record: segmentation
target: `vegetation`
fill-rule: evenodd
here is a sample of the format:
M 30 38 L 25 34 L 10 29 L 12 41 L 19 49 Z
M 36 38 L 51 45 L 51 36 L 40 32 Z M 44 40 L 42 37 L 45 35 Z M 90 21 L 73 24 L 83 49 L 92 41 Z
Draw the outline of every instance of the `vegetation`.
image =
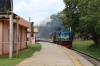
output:
M 0 56 L 0 66 L 17 66 L 15 65 L 27 58 L 31 56 L 32 56 L 33 53 L 37 51 L 40 51 L 41 49 L 41 45 L 38 43 L 34 44 L 30 44 L 28 45 L 28 49 L 24 50 L 19 52 L 19 58 L 16 58 L 16 54 L 13 54 L 13 60 L 9 60 L 9 56 L 8 55 Z
M 96 57 L 100 58 L 100 46 L 94 45 L 94 42 L 92 41 L 81 41 L 77 42 L 73 42 L 73 48 L 84 52 Z
M 34 28 L 38 28 L 38 25 L 34 25 Z
M 78 33 L 80 37 L 85 37 L 85 39 L 88 35 L 88 34 L 92 35 L 92 38 L 95 43 L 93 44 L 100 45 L 100 7 L 99 3 L 100 5 L 100 0 L 63 0 L 65 4 L 65 9 L 60 13 L 63 14 L 62 20 L 63 22 L 64 27 L 67 28 L 70 26 L 72 27 L 73 32 L 77 33 L 77 35 Z

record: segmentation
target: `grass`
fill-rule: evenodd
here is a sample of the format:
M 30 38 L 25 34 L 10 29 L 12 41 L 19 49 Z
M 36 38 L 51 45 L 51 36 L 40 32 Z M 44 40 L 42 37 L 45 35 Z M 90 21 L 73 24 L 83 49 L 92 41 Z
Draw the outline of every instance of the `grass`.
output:
M 96 46 L 93 41 L 79 41 L 77 42 L 73 42 L 73 48 L 84 52 L 94 56 L 100 58 L 100 46 Z
M 16 54 L 14 52 L 13 56 L 13 59 L 11 60 L 9 60 L 9 55 L 0 56 L 0 66 L 15 66 L 22 61 L 27 58 L 32 56 L 33 53 L 37 51 L 40 51 L 42 46 L 38 43 L 34 44 L 30 44 L 28 45 L 28 49 L 24 50 L 25 51 L 21 51 L 19 52 L 19 56 L 20 57 L 16 58 Z

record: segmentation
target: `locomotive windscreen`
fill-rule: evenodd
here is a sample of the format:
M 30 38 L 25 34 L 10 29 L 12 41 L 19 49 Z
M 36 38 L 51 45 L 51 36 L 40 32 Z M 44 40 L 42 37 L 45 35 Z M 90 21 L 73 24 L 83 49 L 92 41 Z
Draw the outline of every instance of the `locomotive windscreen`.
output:
M 1 14 L 3 11 L 4 13 L 6 9 L 7 10 L 11 11 L 11 1 L 10 3 L 11 0 L 0 0 L 0 10 Z M 13 0 L 12 1 L 12 5 L 13 4 Z

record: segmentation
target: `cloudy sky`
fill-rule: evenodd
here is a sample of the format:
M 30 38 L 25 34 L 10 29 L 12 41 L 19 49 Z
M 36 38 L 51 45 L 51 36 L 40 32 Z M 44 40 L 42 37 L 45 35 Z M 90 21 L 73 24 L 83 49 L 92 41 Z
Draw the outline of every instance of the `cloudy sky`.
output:
M 31 23 L 33 21 L 35 24 L 36 25 L 40 23 L 42 21 L 47 17 L 48 17 L 54 13 L 56 13 L 63 10 L 65 6 L 63 2 L 63 0 L 13 0 L 13 3 L 14 7 L 13 5 L 14 10 L 13 8 L 14 13 L 18 14 L 20 16 L 25 19 L 29 21 L 29 16 L 31 19 Z

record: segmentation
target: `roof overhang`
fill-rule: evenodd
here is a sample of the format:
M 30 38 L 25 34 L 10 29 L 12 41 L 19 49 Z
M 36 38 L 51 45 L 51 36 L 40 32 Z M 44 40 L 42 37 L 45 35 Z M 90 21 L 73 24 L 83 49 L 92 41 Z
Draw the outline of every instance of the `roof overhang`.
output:
M 9 15 L 11 15 L 11 13 L 0 13 L 0 20 L 6 20 L 7 19 L 8 20 L 9 19 Z M 17 17 L 18 15 L 17 14 L 13 13 L 13 19 L 17 19 L 16 15 Z
M 14 13 L 13 14 L 13 22 L 16 23 L 16 19 L 19 19 L 19 24 L 25 27 L 30 28 L 30 22 L 29 22 L 21 17 Z M 0 11 L 0 20 L 9 20 L 10 18 L 10 16 L 8 16 L 12 14 L 10 13 L 1 13 Z

